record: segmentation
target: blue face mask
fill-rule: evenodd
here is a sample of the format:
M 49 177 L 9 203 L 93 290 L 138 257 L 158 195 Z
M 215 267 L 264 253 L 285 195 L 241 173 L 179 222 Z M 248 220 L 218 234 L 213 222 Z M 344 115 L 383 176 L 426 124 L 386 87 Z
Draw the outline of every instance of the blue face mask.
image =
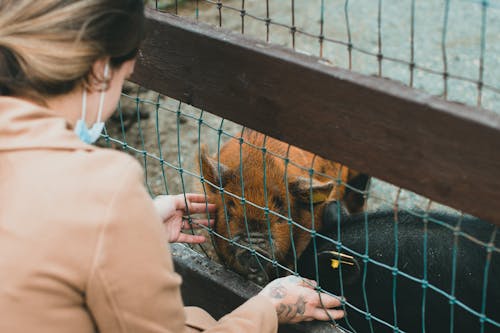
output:
M 100 136 L 104 128 L 104 122 L 101 121 L 101 118 L 104 104 L 105 90 L 102 91 L 100 97 L 97 122 L 92 125 L 90 129 L 87 126 L 85 121 L 87 104 L 87 92 L 85 87 L 83 91 L 82 102 L 82 116 L 80 120 L 78 120 L 75 126 L 74 131 L 83 142 L 88 144 L 92 144 L 96 142 Z M 106 64 L 104 70 L 104 78 L 107 80 L 109 71 L 109 66 L 110 65 Z

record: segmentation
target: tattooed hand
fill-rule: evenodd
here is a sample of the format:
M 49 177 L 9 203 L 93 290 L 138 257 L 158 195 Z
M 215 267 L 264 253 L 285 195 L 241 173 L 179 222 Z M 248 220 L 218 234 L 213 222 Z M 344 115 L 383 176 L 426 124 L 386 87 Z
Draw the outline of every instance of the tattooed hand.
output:
M 344 311 L 340 310 L 332 309 L 341 305 L 340 300 L 336 298 L 323 293 L 319 293 L 314 289 L 316 282 L 311 280 L 299 278 L 294 276 L 289 276 L 283 278 L 277 279 L 268 284 L 259 294 L 268 297 L 275 307 L 277 312 L 279 323 L 295 323 L 303 321 L 341 319 L 344 315 Z

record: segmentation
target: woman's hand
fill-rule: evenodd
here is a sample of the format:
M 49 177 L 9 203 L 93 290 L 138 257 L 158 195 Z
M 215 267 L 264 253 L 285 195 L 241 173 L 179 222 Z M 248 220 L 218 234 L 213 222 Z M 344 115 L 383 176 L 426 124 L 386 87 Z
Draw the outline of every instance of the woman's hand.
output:
M 279 323 L 297 323 L 303 321 L 341 319 L 344 315 L 344 311 L 333 309 L 341 305 L 340 299 L 323 293 L 319 293 L 315 290 L 316 282 L 311 280 L 300 278 L 293 276 L 286 277 L 277 279 L 268 284 L 259 294 L 268 297 L 275 307 L 277 312 Z
M 212 224 L 214 220 L 200 219 L 191 219 L 192 223 L 188 223 L 188 219 L 184 216 L 187 214 L 196 214 L 209 212 L 212 216 L 215 213 L 216 205 L 207 203 L 205 195 L 201 194 L 188 193 L 176 195 L 163 195 L 159 196 L 154 199 L 154 204 L 164 224 L 166 230 L 168 241 L 171 243 L 177 242 L 198 244 L 206 241 L 205 237 L 200 235 L 193 235 L 180 232 L 194 228 L 199 228 L 202 226 L 208 226 Z

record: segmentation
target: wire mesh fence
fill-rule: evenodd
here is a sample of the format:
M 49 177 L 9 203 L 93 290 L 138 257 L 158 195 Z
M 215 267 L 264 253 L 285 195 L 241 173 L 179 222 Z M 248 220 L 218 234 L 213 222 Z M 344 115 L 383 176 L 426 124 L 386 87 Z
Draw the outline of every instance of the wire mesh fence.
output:
M 129 84 L 124 91 L 116 117 L 108 122 L 102 144 L 133 153 L 144 166 L 146 183 L 151 195 L 185 192 L 201 192 L 218 205 L 215 226 L 201 230 L 210 240 L 196 249 L 260 285 L 276 277 L 292 274 L 315 280 L 318 290 L 343 297 L 343 307 L 349 315 L 339 323 L 344 329 L 355 332 L 499 332 L 500 326 L 500 241 L 498 227 L 424 197 L 374 178 L 359 178 L 359 173 L 337 163 L 324 161 L 319 157 L 163 95 Z M 346 1 L 170 1 L 168 8 L 160 1 L 152 1 L 151 5 L 247 34 L 252 34 L 266 41 L 287 45 L 299 51 L 314 53 L 335 64 L 363 73 L 389 77 L 448 99 L 460 101 L 498 111 L 500 84 L 496 76 L 498 57 L 495 29 L 499 28 L 498 4 L 492 1 Z M 462 53 L 465 43 L 474 51 Z M 397 37 L 389 37 L 394 30 L 400 31 Z M 454 29 L 459 23 L 466 33 Z M 441 32 L 436 35 L 428 32 L 433 29 Z M 400 20 L 410 20 L 402 26 Z M 469 26 L 463 22 L 477 22 Z
M 317 281 L 320 290 L 346 298 L 344 307 L 349 316 L 338 324 L 352 332 L 415 331 L 474 331 L 495 332 L 500 326 L 498 315 L 500 253 L 498 227 L 433 202 L 426 198 L 373 178 L 366 188 L 350 182 L 342 168 L 327 170 L 313 154 L 301 159 L 295 148 L 165 96 L 131 85 L 121 99 L 118 116 L 107 124 L 108 134 L 100 143 L 133 153 L 144 164 L 146 184 L 152 195 L 195 191 L 203 193 L 219 206 L 214 227 L 201 229 L 210 241 L 196 248 L 213 260 L 219 261 L 256 283 L 261 284 L 280 276 L 297 274 Z M 364 202 L 364 212 L 349 215 L 341 202 L 340 188 L 359 194 Z M 331 198 L 340 199 L 329 204 Z

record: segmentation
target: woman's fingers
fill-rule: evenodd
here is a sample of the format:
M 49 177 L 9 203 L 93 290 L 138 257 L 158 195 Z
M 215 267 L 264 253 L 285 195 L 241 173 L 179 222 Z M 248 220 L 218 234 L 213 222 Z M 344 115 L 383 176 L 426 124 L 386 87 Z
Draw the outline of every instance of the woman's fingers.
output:
M 216 205 L 214 204 L 200 203 L 189 203 L 189 208 L 188 206 L 189 212 L 189 213 L 193 214 L 200 213 L 206 213 L 207 211 L 212 214 L 215 213 L 216 207 Z
M 189 201 L 195 203 L 204 203 L 207 201 L 207 197 L 203 194 L 193 193 L 186 193 L 185 195 L 188 200 Z M 183 195 L 181 194 L 181 196 L 185 196 Z
M 204 236 L 200 235 L 194 235 L 182 233 L 180 233 L 178 238 L 176 242 L 183 243 L 197 244 L 202 243 L 206 241 L 206 239 Z
M 341 298 L 332 296 L 324 293 L 320 293 L 311 290 L 307 292 L 309 297 L 312 297 L 311 293 L 315 293 L 314 298 L 310 303 L 313 307 L 310 315 L 313 319 L 326 321 L 327 320 L 336 320 L 342 318 L 345 314 L 343 310 L 334 309 L 341 306 Z M 315 282 L 310 280 L 304 282 Z
M 211 220 L 205 219 L 192 219 L 190 224 L 187 219 L 184 219 L 184 221 L 182 225 L 182 229 L 195 229 L 200 228 L 203 226 L 210 226 L 214 224 L 214 219 L 209 219 Z
M 189 213 L 193 214 L 200 213 L 204 213 L 208 211 L 210 213 L 214 213 L 216 209 L 216 205 L 214 204 L 207 203 L 207 197 L 203 194 L 188 193 L 184 194 L 181 194 L 174 196 L 175 204 L 176 209 L 185 211 L 189 210 Z M 188 209 L 186 209 L 186 201 L 188 204 Z
M 193 219 L 189 224 L 187 219 L 183 219 L 183 221 L 181 225 L 181 229 L 188 230 L 201 228 L 203 226 L 208 226 L 213 225 L 214 221 L 213 219 L 209 220 L 205 219 Z M 206 237 L 201 235 L 196 235 L 180 232 L 176 242 L 184 243 L 197 244 L 206 242 Z
M 313 289 L 317 286 L 317 282 L 316 281 L 305 278 L 300 278 L 300 285 L 301 285 L 307 288 Z
M 345 314 L 343 310 L 329 309 L 317 308 L 313 310 L 312 316 L 315 320 L 328 321 L 333 319 L 334 320 L 338 320 L 344 317 Z
M 320 299 L 318 301 L 318 305 L 319 307 L 332 308 L 341 306 L 341 301 L 338 297 L 334 297 L 324 293 L 320 293 L 322 294 L 319 294 Z

